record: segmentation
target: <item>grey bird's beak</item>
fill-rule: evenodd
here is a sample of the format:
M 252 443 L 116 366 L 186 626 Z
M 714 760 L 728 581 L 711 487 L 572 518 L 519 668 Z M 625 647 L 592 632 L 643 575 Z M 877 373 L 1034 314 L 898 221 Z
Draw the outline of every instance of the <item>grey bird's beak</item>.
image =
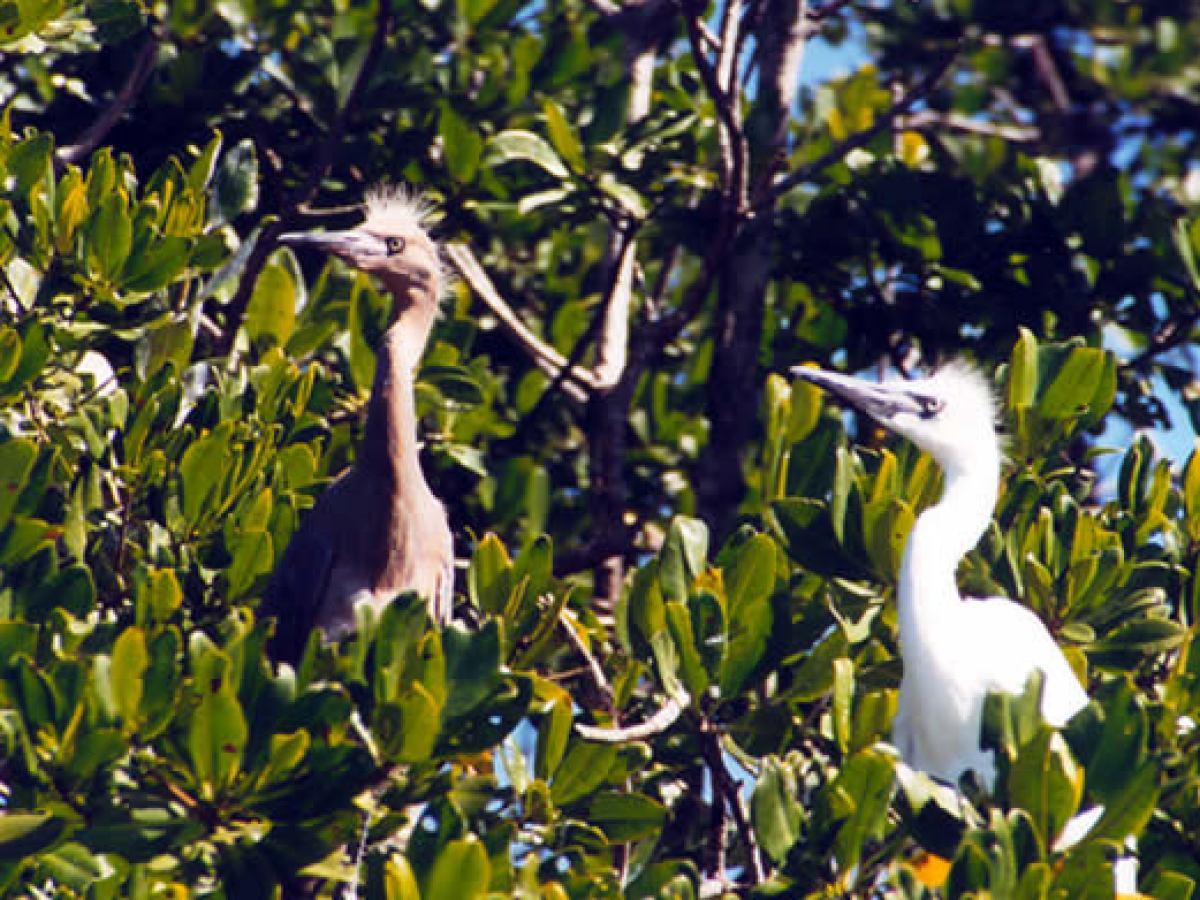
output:
M 365 231 L 355 229 L 351 230 L 318 232 L 293 232 L 282 234 L 279 238 L 279 242 L 294 247 L 305 247 L 327 253 L 332 253 L 342 257 L 360 259 L 375 256 L 384 257 L 388 255 L 387 245 L 384 239 Z
M 886 425 L 897 416 L 906 413 L 915 417 L 929 419 L 941 410 L 941 401 L 916 393 L 900 385 L 885 385 L 815 368 L 797 365 L 790 370 L 791 374 L 818 386 Z

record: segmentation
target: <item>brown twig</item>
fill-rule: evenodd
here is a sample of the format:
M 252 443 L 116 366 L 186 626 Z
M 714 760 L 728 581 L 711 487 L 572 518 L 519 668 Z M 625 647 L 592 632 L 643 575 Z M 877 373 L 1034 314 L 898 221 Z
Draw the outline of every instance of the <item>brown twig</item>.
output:
M 328 132 L 316 150 L 307 177 L 283 205 L 278 219 L 264 227 L 248 259 L 237 289 L 228 305 L 225 330 L 217 348 L 218 355 L 228 355 L 231 351 L 250 302 L 254 285 L 280 235 L 295 223 L 297 211 L 312 201 L 322 182 L 329 173 L 338 150 L 344 141 L 347 124 L 357 110 L 363 93 L 377 67 L 393 23 L 392 0 L 378 0 L 374 31 L 360 67 L 342 105 L 334 116 Z
M 864 146 L 894 125 L 897 118 L 908 112 L 911 107 L 928 96 L 947 73 L 958 55 L 957 48 L 942 57 L 923 78 L 890 107 L 879 115 L 870 127 L 850 136 L 816 159 L 798 168 L 772 186 L 764 195 L 758 205 L 765 209 L 770 207 L 778 197 L 841 160 L 853 150 Z
M 578 633 L 573 622 L 564 617 L 560 619 L 558 624 L 575 650 L 584 660 L 589 673 L 596 689 L 603 698 L 608 711 L 615 716 L 615 709 L 614 692 L 606 677 L 602 667 Z
M 736 31 L 731 34 L 730 53 L 726 54 L 723 34 L 716 65 L 706 56 L 701 28 L 703 9 L 697 5 L 688 3 L 695 8 L 685 11 L 685 21 L 694 60 L 702 82 L 715 107 L 719 121 L 718 136 L 724 205 L 736 213 L 742 212 L 745 189 L 745 174 L 747 166 L 747 147 L 741 128 L 739 108 L 740 100 L 740 86 L 733 83 L 733 74 L 737 69 L 732 64 L 732 51 L 736 41 Z M 735 5 L 740 10 L 740 3 L 735 0 L 728 0 L 725 12 L 732 20 L 731 10 Z M 728 67 L 728 84 L 722 84 L 722 77 L 726 75 L 718 66 Z
M 718 797 L 723 798 L 729 809 L 740 838 L 745 846 L 749 876 L 751 885 L 761 884 L 766 877 L 759 847 L 741 798 L 739 783 L 733 779 L 725 765 L 718 732 L 709 722 L 701 722 L 700 742 L 703 755 L 712 777 L 714 803 L 718 802 Z
M 57 161 L 64 165 L 75 165 L 81 162 L 98 147 L 138 98 L 157 62 L 162 39 L 155 30 L 151 30 L 137 55 L 124 83 L 108 106 L 91 125 L 87 127 L 76 141 L 59 149 L 57 153 Z

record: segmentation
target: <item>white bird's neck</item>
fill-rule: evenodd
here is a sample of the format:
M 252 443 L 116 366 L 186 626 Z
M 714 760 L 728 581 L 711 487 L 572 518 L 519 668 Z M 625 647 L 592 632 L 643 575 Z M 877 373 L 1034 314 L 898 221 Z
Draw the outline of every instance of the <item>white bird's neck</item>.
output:
M 944 490 L 939 502 L 922 513 L 915 523 L 902 559 L 898 591 L 900 638 L 902 643 L 911 645 L 952 620 L 962 600 L 955 579 L 958 563 L 978 542 L 990 521 L 998 492 L 1000 461 L 998 453 L 989 448 L 980 450 L 967 466 L 944 467 Z
M 374 382 L 369 402 L 364 438 L 358 457 L 360 464 L 391 478 L 395 489 L 408 485 L 425 489 L 425 482 L 420 468 L 414 391 L 416 370 L 432 326 L 433 315 L 417 305 L 406 310 L 385 333 L 378 349 Z

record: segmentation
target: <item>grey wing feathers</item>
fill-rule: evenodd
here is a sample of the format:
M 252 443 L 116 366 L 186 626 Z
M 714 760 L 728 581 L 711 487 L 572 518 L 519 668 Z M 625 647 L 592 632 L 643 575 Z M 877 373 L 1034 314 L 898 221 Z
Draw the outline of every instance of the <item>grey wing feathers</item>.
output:
M 316 623 L 321 605 L 327 591 L 334 562 L 333 550 L 321 537 L 302 525 L 292 539 L 269 584 L 260 609 L 261 617 L 275 616 L 276 624 L 269 651 L 274 659 L 293 663 L 297 662 Z

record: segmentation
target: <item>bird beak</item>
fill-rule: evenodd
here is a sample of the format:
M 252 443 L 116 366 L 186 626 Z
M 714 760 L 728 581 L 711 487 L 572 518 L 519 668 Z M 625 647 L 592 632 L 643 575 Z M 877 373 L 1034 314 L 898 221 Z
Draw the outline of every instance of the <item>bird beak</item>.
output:
M 282 234 L 279 238 L 280 243 L 295 247 L 306 247 L 322 252 L 335 254 L 345 259 L 351 260 L 387 256 L 386 242 L 381 238 L 368 232 L 357 229 L 352 230 L 317 232 L 293 232 Z
M 901 386 L 881 384 L 806 366 L 796 366 L 791 369 L 791 374 L 818 386 L 881 422 L 886 423 L 904 412 L 924 419 L 929 416 L 929 399 L 919 397 Z

